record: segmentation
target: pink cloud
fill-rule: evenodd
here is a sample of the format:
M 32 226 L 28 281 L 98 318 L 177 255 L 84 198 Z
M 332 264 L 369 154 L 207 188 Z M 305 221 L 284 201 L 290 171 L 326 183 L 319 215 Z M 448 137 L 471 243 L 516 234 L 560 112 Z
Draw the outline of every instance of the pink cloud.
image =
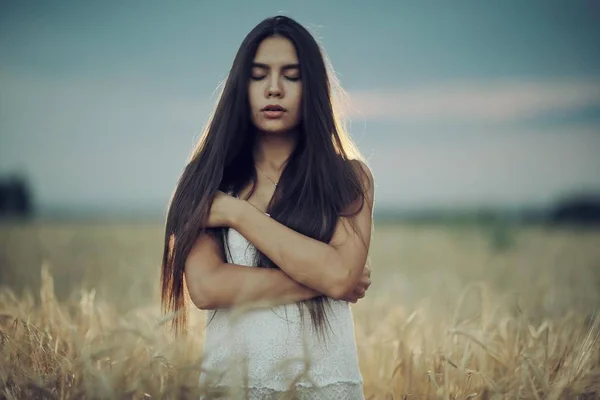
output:
M 515 120 L 548 112 L 572 109 L 600 103 L 600 80 L 556 81 L 541 82 L 494 80 L 492 81 L 472 81 L 456 82 L 408 88 L 364 90 L 349 92 L 349 106 L 346 111 L 350 118 L 406 120 L 428 120 L 432 119 L 471 120 L 497 122 Z

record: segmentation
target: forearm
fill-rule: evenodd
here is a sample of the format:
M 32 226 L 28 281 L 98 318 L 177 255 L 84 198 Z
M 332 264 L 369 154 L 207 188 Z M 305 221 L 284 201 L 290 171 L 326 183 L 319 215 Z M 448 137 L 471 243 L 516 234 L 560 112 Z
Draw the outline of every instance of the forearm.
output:
M 338 297 L 343 293 L 339 293 L 340 282 L 346 280 L 349 272 L 342 264 L 334 248 L 328 244 L 303 235 L 268 217 L 246 202 L 240 204 L 241 209 L 232 223 L 232 227 L 238 231 L 288 275 L 296 281 L 330 297 Z
M 272 306 L 276 305 L 289 304 L 310 299 L 321 295 L 320 293 L 295 281 L 280 270 L 274 269 L 242 266 L 228 263 L 224 263 L 216 268 L 211 274 L 200 281 L 190 283 L 196 290 L 195 302 L 198 307 L 204 309 L 219 309 L 230 308 L 250 303 L 264 302 Z

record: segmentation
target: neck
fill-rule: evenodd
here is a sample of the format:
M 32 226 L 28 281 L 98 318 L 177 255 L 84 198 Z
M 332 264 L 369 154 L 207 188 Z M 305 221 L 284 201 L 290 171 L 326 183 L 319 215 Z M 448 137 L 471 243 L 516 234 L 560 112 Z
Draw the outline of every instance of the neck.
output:
M 279 133 L 275 134 L 262 132 L 259 132 L 256 145 L 254 151 L 254 159 L 256 164 L 261 170 L 271 172 L 278 175 L 295 148 L 297 141 L 297 131 L 287 133 Z

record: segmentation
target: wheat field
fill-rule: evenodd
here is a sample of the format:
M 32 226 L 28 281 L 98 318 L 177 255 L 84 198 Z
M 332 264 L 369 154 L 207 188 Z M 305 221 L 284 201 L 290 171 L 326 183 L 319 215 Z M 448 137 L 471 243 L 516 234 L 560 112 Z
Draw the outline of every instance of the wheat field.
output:
M 353 306 L 356 337 L 366 399 L 579 399 L 600 398 L 600 317 L 600 231 L 519 226 L 376 224 L 371 251 L 373 283 L 365 298 Z M 159 262 L 162 248 L 162 225 L 158 223 L 40 223 L 4 224 L 0 228 L 0 399 L 74 399 L 109 398 L 130 399 L 197 398 L 205 391 L 199 384 L 204 316 L 202 311 L 190 309 L 189 335 L 178 340 L 168 333 L 166 319 L 160 315 L 158 297 Z

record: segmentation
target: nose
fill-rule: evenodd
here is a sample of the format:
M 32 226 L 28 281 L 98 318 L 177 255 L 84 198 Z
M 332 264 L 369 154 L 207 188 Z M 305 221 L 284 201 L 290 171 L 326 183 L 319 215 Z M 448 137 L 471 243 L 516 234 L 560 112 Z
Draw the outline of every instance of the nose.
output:
M 279 80 L 275 77 L 272 77 L 269 81 L 269 86 L 267 87 L 267 91 L 266 93 L 267 97 L 280 97 L 284 94 L 279 84 Z
M 281 89 L 277 86 L 269 86 L 268 90 L 267 91 L 267 97 L 281 97 L 282 93 Z

